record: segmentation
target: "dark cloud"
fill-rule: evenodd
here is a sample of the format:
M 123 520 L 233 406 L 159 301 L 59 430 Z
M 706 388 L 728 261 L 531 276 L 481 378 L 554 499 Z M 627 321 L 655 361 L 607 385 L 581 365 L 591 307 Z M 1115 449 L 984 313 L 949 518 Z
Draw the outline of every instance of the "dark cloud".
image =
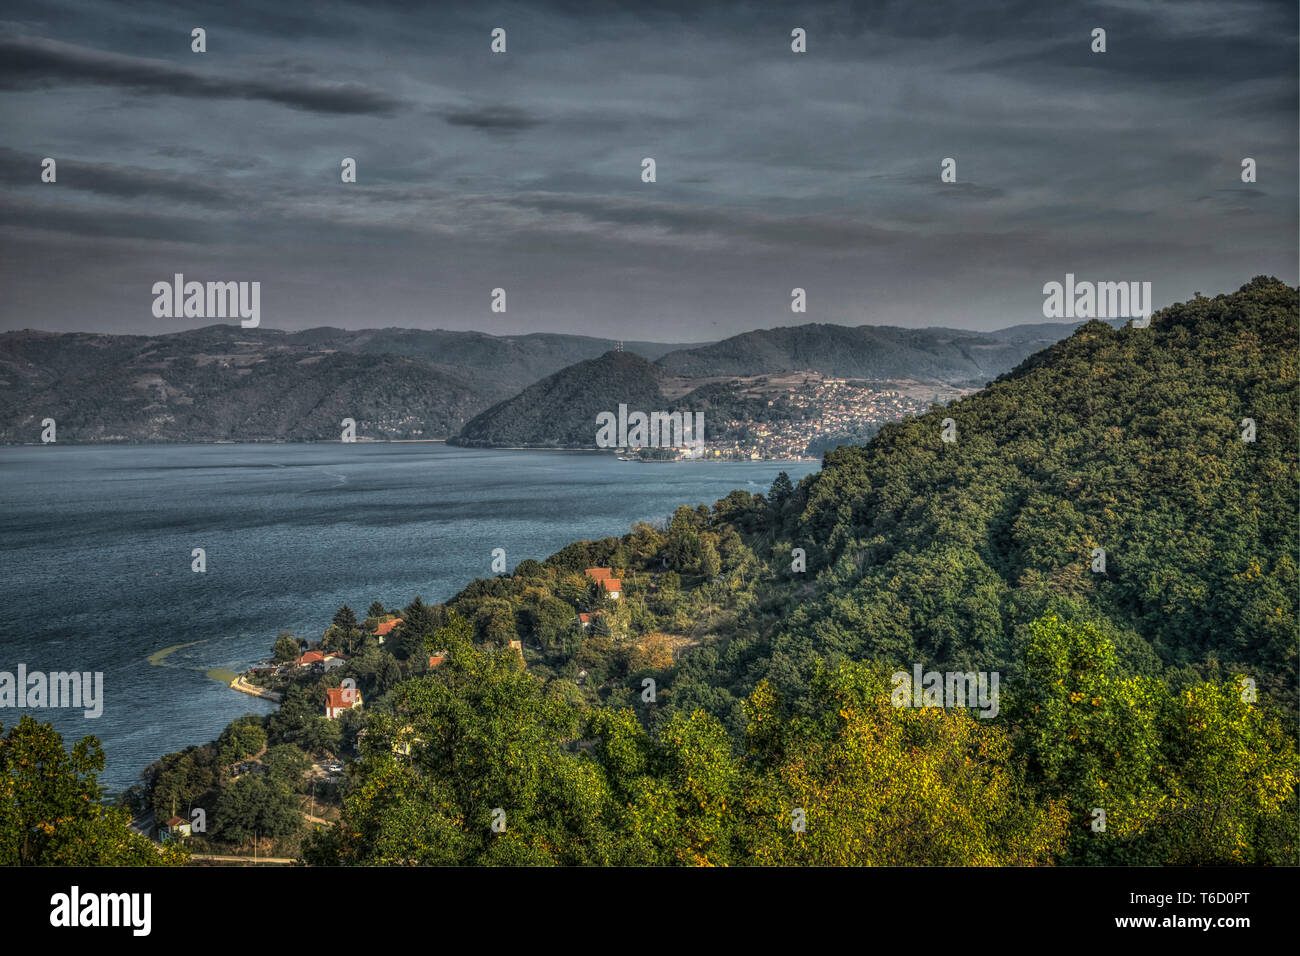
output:
M 384 93 L 356 84 L 308 82 L 287 77 L 263 77 L 248 79 L 214 75 L 166 61 L 109 53 L 48 39 L 4 33 L 0 35 L 0 89 L 48 88 L 74 84 L 119 87 L 141 94 L 217 99 L 259 99 L 301 110 L 325 113 L 389 115 L 401 105 L 400 101 Z
M 540 125 L 541 120 L 525 111 L 514 107 L 498 105 L 462 110 L 448 111 L 442 116 L 449 125 L 468 127 L 489 132 L 515 132 Z
M 20 227 L 25 231 L 61 233 L 76 237 L 109 239 L 137 239 L 154 240 L 166 243 L 203 243 L 211 238 L 196 227 L 195 220 L 187 216 L 143 212 L 115 211 L 108 215 L 104 209 L 66 207 L 52 208 L 45 204 L 12 196 L 0 195 L 0 226 Z
M 201 178 L 180 176 L 166 171 L 78 161 L 70 158 L 56 157 L 57 180 L 54 184 L 40 183 L 41 156 L 28 155 L 0 147 L 0 183 L 11 187 L 30 186 L 36 189 L 61 189 L 82 190 L 116 198 L 133 199 L 148 197 L 212 206 L 228 204 L 232 198 L 232 191 L 225 186 L 205 182 Z

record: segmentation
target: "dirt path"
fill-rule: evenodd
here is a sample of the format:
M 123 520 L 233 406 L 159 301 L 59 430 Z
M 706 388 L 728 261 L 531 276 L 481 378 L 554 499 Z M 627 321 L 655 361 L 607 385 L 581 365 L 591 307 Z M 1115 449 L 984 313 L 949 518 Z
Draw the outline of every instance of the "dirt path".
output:
M 247 864 L 290 865 L 298 862 L 291 858 L 265 857 L 254 857 L 222 855 L 197 854 L 191 854 L 191 861 L 235 862 Z

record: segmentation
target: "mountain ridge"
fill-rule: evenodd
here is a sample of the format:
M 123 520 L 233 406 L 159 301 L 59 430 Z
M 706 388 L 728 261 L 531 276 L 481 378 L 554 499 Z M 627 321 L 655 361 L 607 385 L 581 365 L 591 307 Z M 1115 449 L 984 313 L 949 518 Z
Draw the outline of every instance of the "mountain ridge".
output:
M 543 332 L 498 337 L 481 332 L 387 328 L 348 331 L 327 326 L 293 331 L 216 324 L 152 336 L 22 330 L 0 333 L 0 443 L 38 442 L 45 418 L 54 418 L 61 442 L 301 441 L 338 440 L 344 417 L 356 420 L 358 439 L 456 439 L 468 424 L 551 376 L 620 348 L 660 368 L 682 394 L 738 367 L 783 370 L 805 359 L 819 375 L 864 371 L 951 384 L 975 373 L 1003 371 L 1029 351 L 1035 335 L 1063 334 L 1071 325 L 1013 326 L 1002 334 L 864 326 L 856 329 L 817 323 L 744 333 L 721 343 L 689 344 L 634 342 Z M 538 426 L 528 433 L 512 425 L 509 440 L 476 423 L 464 441 L 485 444 L 590 446 L 575 428 L 556 429 L 547 416 L 524 417 Z M 636 400 L 663 402 L 645 383 L 636 386 Z M 735 410 L 754 407 L 737 399 Z M 863 354 L 878 343 L 874 359 Z

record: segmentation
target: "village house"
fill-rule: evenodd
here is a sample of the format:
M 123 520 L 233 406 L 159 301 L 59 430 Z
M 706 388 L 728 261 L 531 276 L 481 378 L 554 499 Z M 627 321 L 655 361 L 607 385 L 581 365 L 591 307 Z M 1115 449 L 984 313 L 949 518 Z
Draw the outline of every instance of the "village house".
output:
M 594 622 L 597 617 L 601 616 L 603 612 L 598 611 L 590 613 L 582 612 L 577 615 L 578 624 L 583 628 L 587 628 Z
M 584 573 L 593 580 L 598 582 L 609 597 L 616 600 L 621 598 L 621 580 L 613 577 L 613 572 L 611 568 L 587 568 Z
M 324 652 L 317 650 L 308 650 L 301 657 L 297 659 L 296 664 L 300 667 L 310 666 L 314 664 L 323 664 L 325 659 Z
M 402 618 L 395 618 L 380 623 L 375 632 L 378 639 L 378 643 L 383 644 L 386 638 L 396 626 L 402 623 Z
M 344 711 L 355 708 L 360 709 L 363 703 L 361 692 L 355 689 L 335 688 L 329 688 L 326 692 L 325 715 L 326 719 L 335 719 Z
M 190 822 L 179 816 L 174 816 L 159 828 L 159 839 L 163 841 L 170 839 L 184 839 L 192 836 L 192 827 Z
M 439 650 L 428 658 L 428 666 L 430 669 L 435 668 L 442 664 L 445 661 L 447 653 L 445 650 Z

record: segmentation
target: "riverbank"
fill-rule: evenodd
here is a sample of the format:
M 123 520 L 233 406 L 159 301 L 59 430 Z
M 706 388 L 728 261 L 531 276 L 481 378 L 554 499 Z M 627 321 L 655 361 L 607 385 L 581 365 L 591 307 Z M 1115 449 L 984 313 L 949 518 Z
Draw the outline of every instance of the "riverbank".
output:
M 228 685 L 234 690 L 274 702 L 279 703 L 282 699 L 279 693 L 261 688 L 247 682 L 242 674 L 237 676 Z

